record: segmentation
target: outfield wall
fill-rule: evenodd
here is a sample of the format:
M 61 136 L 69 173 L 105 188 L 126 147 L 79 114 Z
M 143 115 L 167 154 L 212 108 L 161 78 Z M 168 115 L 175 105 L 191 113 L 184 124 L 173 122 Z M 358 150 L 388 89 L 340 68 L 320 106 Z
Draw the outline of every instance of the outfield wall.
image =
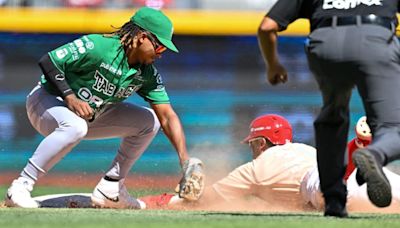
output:
M 0 9 L 0 32 L 51 33 L 102 33 L 109 32 L 113 30 L 112 26 L 117 27 L 128 21 L 137 8 L 127 9 L 104 9 L 82 8 L 10 8 L 4 7 Z M 170 17 L 174 25 L 175 34 L 180 35 L 207 35 L 238 36 L 255 35 L 259 24 L 266 13 L 265 11 L 243 10 L 202 10 L 164 9 L 165 14 Z M 280 35 L 291 36 L 305 36 L 310 32 L 308 20 L 300 19 L 289 25 L 287 30 L 283 31 Z
M 13 32 L 31 32 L 54 33 L 102 33 L 112 31 L 111 25 L 116 26 L 120 26 L 130 18 L 136 9 L 89 9 L 53 8 L 0 8 L 0 31 Z M 166 15 L 170 17 L 174 25 L 175 34 L 182 35 L 254 35 L 260 22 L 265 14 L 263 11 L 233 11 L 199 10 L 170 10 L 164 10 Z M 309 23 L 305 20 L 299 20 L 291 26 L 282 34 L 289 35 L 305 35 L 308 31 Z

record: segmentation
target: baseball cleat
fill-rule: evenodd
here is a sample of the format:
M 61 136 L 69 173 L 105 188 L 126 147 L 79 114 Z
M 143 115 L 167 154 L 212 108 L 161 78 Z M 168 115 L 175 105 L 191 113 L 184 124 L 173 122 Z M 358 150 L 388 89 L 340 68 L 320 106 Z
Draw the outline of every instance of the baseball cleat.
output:
M 327 204 L 326 202 L 324 216 L 331 216 L 333 217 L 344 218 L 348 217 L 348 213 L 344 204 L 339 201 L 331 200 L 327 200 Z
M 391 187 L 390 183 L 384 173 L 382 169 L 382 165 L 378 162 L 375 156 L 367 149 L 359 149 L 352 155 L 352 159 L 355 165 L 358 169 L 358 173 L 367 184 L 367 193 L 369 198 L 372 203 L 378 207 L 385 207 L 390 205 L 392 198 Z
M 38 208 L 39 204 L 32 198 L 30 192 L 32 191 L 32 187 L 28 182 L 21 179 L 17 179 L 12 182 L 12 183 L 6 194 L 5 199 L 5 205 L 8 207 L 32 208 Z
M 102 208 L 106 208 L 129 209 L 146 209 L 146 204 L 142 201 L 132 197 L 128 192 L 124 184 L 120 181 L 108 181 L 102 178 L 95 188 L 91 196 L 91 199 L 93 207 Z

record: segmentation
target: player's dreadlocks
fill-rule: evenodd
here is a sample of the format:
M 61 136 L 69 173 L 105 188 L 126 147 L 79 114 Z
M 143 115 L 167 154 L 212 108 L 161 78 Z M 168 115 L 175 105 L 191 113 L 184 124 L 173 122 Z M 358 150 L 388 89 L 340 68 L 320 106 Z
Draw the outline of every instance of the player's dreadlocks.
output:
M 142 30 L 142 29 L 131 21 L 128 21 L 121 27 L 117 30 L 111 33 L 111 35 L 117 35 L 121 39 L 121 43 L 125 48 L 132 44 L 132 42 L 137 33 Z
M 136 35 L 141 31 L 144 31 L 139 26 L 135 24 L 131 21 L 127 21 L 123 26 L 118 28 L 114 27 L 113 28 L 117 29 L 110 34 L 106 34 L 106 36 L 117 36 L 120 38 L 122 46 L 120 47 L 117 55 L 113 61 L 112 62 L 116 59 L 119 54 L 125 49 L 125 50 L 131 46 Z M 118 70 L 119 68 L 121 66 L 118 66 Z M 122 63 L 123 62 L 119 63 L 122 64 Z
M 124 53 L 124 49 L 128 49 L 132 44 L 135 37 L 142 29 L 131 21 L 127 21 L 123 26 L 118 28 L 111 26 L 116 29 L 115 31 L 109 34 L 105 34 L 105 36 L 118 36 L 120 39 L 122 44 L 119 48 L 118 52 L 114 59 L 112 60 L 111 64 L 113 64 L 113 63 L 121 53 Z M 117 71 L 122 66 L 123 62 L 121 61 L 118 66 Z M 126 54 L 125 57 L 126 59 Z

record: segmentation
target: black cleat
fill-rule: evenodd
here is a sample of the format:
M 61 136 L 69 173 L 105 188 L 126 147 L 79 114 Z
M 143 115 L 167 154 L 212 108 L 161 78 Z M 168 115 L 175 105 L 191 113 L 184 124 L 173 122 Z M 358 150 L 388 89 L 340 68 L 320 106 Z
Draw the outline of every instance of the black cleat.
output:
M 341 218 L 345 218 L 349 216 L 348 215 L 345 205 L 344 205 L 340 202 L 336 200 L 331 200 L 327 202 L 325 208 L 324 216 L 329 216 Z
M 363 148 L 364 149 L 359 149 L 352 155 L 352 159 L 356 167 L 358 168 L 357 175 L 359 175 L 357 182 L 361 179 L 366 182 L 367 186 L 367 191 L 369 198 L 372 203 L 378 207 L 386 207 L 390 205 L 392 199 L 391 186 L 382 169 L 382 166 L 372 152 L 367 149 Z

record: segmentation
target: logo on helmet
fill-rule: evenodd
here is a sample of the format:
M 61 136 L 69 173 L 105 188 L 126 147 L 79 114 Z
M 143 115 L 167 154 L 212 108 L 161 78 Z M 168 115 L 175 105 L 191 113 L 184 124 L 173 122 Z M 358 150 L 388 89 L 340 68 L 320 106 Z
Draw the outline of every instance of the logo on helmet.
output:
M 263 137 L 270 141 L 273 145 L 282 145 L 292 141 L 292 128 L 290 124 L 284 117 L 274 114 L 269 114 L 260 116 L 253 120 L 250 125 L 250 133 L 241 143 L 246 143 L 250 140 L 257 137 Z

